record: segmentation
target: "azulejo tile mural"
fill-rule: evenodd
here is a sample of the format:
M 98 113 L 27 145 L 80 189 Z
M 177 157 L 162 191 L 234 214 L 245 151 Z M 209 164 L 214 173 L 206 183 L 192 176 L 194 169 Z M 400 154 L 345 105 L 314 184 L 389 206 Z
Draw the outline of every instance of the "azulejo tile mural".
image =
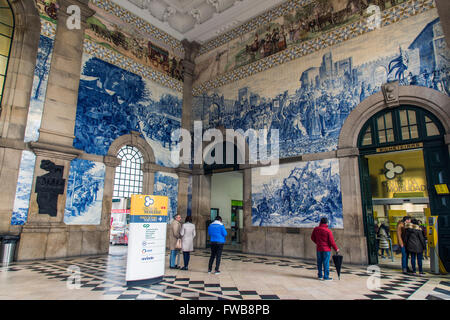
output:
M 248 31 L 243 25 L 237 35 L 231 36 L 224 42 L 208 51 L 196 59 L 195 83 L 193 91 L 195 96 L 210 90 L 244 78 L 323 49 L 376 30 L 424 12 L 435 7 L 434 0 L 393 0 L 395 7 L 383 0 L 373 2 L 348 0 L 344 1 L 327 0 L 319 1 L 300 1 L 302 5 L 289 10 L 281 10 L 271 18 L 261 20 L 259 24 L 253 26 L 253 31 Z M 379 5 L 378 10 L 370 11 L 377 15 L 379 23 L 365 11 L 371 2 Z M 325 6 L 328 10 L 322 10 L 320 6 Z
M 169 220 L 171 221 L 177 212 L 178 200 L 178 177 L 176 174 L 161 172 L 156 172 L 155 175 L 154 190 L 153 195 L 167 196 L 169 199 L 169 206 L 168 210 Z
M 98 225 L 101 221 L 102 205 L 104 184 L 105 172 L 105 164 L 81 159 L 75 159 L 71 160 L 67 189 L 66 205 L 65 209 L 64 220 L 64 224 L 81 225 Z
M 450 95 L 450 53 L 446 45 L 436 10 L 430 10 L 405 21 L 398 22 L 395 26 L 383 28 L 362 39 L 358 38 L 348 41 L 345 46 L 339 46 L 324 50 L 308 59 L 296 60 L 217 89 L 210 93 L 195 97 L 194 102 L 197 119 L 202 118 L 206 128 L 223 126 L 232 129 L 274 129 L 279 129 L 280 149 L 280 158 L 336 150 L 341 127 L 349 114 L 359 103 L 369 96 L 381 90 L 381 83 L 397 80 L 402 85 L 411 85 L 426 86 Z
M 171 149 L 176 147 L 171 140 L 171 133 L 181 127 L 181 111 L 182 105 L 181 94 L 157 84 L 116 66 L 86 54 L 83 59 L 83 68 L 80 83 L 77 112 L 76 117 L 74 147 L 89 153 L 99 155 L 106 155 L 111 144 L 118 137 L 130 133 L 131 130 L 140 132 L 153 149 L 157 164 L 168 167 L 174 167 L 175 165 L 170 158 Z
M 85 38 L 135 61 L 140 64 L 151 68 L 179 81 L 183 81 L 183 68 L 181 62 L 183 55 L 179 48 L 181 43 L 163 32 L 110 1 L 103 1 L 94 0 L 90 6 L 96 13 L 87 19 L 87 28 L 85 32 Z
M 24 139 L 24 142 L 38 141 L 39 136 L 39 130 L 41 122 L 44 102 L 45 100 L 48 77 L 53 49 L 52 29 L 48 30 L 42 18 L 41 33 L 35 67 L 33 85 L 30 99 L 30 103 Z M 36 156 L 30 151 L 24 150 L 22 156 L 20 166 L 13 212 L 12 211 L 11 225 L 23 225 L 27 221 L 30 197 L 32 190 L 32 181 L 34 172 L 35 160 Z M 46 34 L 51 37 L 43 35 Z
M 22 225 L 26 223 L 28 215 L 29 204 L 32 188 L 33 179 L 36 157 L 34 153 L 30 151 L 24 150 L 22 154 L 16 190 L 16 194 L 14 204 L 11 220 L 11 225 Z
M 107 56 L 116 55 L 132 60 L 134 64 L 143 66 L 151 69 L 160 75 L 154 79 L 169 82 L 168 78 L 177 82 L 183 81 L 183 74 L 182 59 L 184 52 L 181 42 L 124 9 L 110 0 L 92 0 L 88 6 L 96 12 L 93 16 L 88 18 L 85 33 L 86 41 L 91 42 L 107 50 L 101 53 Z M 57 18 L 59 7 L 57 0 L 35 0 L 41 16 L 41 22 L 46 33 L 55 33 Z M 85 44 L 85 49 L 91 46 Z M 91 50 L 90 54 L 95 54 Z
M 343 228 L 343 220 L 342 199 L 340 186 L 339 163 L 338 159 L 327 159 L 314 161 L 285 164 L 280 166 L 277 175 L 261 175 L 258 168 L 252 169 L 252 226 L 302 227 L 308 228 L 317 226 L 321 217 L 328 217 L 330 228 Z
M 30 104 L 25 135 L 24 142 L 37 141 L 39 137 L 39 130 L 41 122 L 48 80 L 48 78 L 53 49 L 53 44 L 54 40 L 41 34 L 38 50 L 34 75 L 32 93 L 30 99 Z

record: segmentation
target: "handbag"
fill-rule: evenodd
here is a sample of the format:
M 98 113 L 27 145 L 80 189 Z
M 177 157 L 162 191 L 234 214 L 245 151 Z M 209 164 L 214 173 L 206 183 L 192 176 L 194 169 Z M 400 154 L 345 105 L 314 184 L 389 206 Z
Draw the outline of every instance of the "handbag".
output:
M 181 239 L 178 239 L 176 243 L 175 249 L 181 250 L 182 248 L 182 243 Z

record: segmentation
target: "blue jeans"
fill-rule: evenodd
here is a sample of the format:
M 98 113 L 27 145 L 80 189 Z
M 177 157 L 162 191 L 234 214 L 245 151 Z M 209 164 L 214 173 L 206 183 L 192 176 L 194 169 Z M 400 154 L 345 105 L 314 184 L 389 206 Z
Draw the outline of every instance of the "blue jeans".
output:
M 317 259 L 318 277 L 322 279 L 322 267 L 323 269 L 323 278 L 328 280 L 329 276 L 329 269 L 330 263 L 331 251 L 317 251 Z
M 172 268 L 176 266 L 176 259 L 178 254 L 178 250 L 171 250 L 170 253 L 170 267 L 172 267 Z
M 416 272 L 416 257 L 417 255 L 417 260 L 418 264 L 419 272 L 423 272 L 422 263 L 423 257 L 423 253 L 412 253 L 411 251 L 410 256 L 411 254 L 411 259 L 412 271 L 415 272 Z
M 408 258 L 409 254 L 407 252 L 405 247 L 403 247 L 405 246 L 401 247 L 402 260 L 402 270 L 406 270 L 408 266 Z

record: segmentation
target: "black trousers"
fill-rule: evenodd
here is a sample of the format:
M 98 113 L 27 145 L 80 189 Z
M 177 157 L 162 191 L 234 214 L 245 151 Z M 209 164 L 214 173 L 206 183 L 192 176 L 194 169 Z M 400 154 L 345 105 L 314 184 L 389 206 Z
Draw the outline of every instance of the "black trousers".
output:
M 211 242 L 211 255 L 209 261 L 208 271 L 211 271 L 215 258 L 216 260 L 216 264 L 215 271 L 219 271 L 220 264 L 222 252 L 223 250 L 223 243 Z

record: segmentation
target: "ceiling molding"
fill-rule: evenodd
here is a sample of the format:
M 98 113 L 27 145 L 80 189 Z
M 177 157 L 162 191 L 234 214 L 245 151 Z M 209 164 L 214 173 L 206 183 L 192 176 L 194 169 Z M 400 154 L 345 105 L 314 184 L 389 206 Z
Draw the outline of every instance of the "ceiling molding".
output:
M 269 9 L 285 1 L 286 0 L 110 0 L 110 1 L 127 10 L 131 13 L 160 29 L 179 41 L 185 39 L 202 43 L 206 42 L 236 27 Z

